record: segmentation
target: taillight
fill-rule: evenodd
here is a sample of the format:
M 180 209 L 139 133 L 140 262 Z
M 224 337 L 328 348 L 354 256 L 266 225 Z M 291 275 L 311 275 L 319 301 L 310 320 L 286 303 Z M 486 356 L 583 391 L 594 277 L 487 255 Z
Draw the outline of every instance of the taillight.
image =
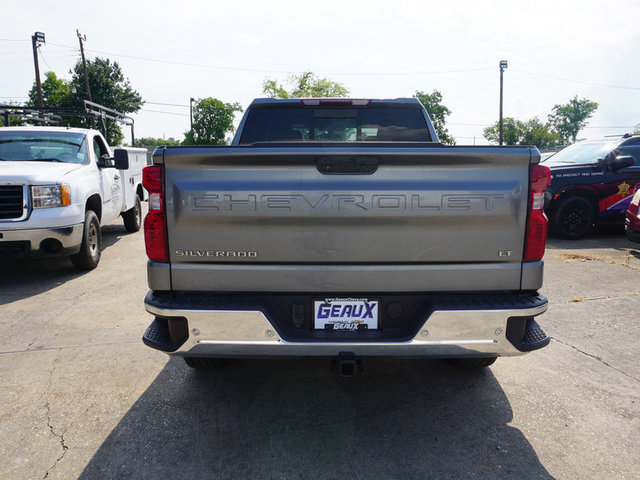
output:
M 543 258 L 545 251 L 547 234 L 548 222 L 547 218 L 544 212 L 544 192 L 550 183 L 550 171 L 549 167 L 540 165 L 530 165 L 530 193 L 527 222 L 525 237 L 525 248 L 523 261 L 528 262 L 538 261 Z
M 164 174 L 163 165 L 146 166 L 143 170 L 143 185 L 149 193 L 149 210 L 144 222 L 144 227 L 145 245 L 148 258 L 152 261 L 157 262 L 168 262 L 168 251 L 165 212 L 164 210 L 163 185 L 163 178 Z

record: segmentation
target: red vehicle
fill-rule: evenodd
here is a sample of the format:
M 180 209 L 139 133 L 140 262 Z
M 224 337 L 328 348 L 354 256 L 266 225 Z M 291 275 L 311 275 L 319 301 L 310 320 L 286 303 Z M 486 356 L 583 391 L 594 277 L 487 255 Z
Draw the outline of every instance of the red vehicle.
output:
M 632 199 L 626 214 L 625 227 L 626 234 L 629 240 L 640 243 L 640 214 L 639 210 L 640 200 L 640 189 L 637 189 Z

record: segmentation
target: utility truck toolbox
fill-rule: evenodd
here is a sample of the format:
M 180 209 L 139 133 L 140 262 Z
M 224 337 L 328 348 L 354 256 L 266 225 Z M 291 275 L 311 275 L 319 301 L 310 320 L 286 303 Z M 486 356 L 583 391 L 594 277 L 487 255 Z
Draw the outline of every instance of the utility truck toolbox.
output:
M 534 319 L 547 309 L 547 301 L 540 293 L 547 228 L 543 194 L 549 182 L 549 168 L 539 165 L 540 155 L 535 147 L 462 147 L 441 145 L 425 109 L 416 99 L 375 100 L 321 99 L 257 99 L 249 107 L 230 146 L 158 147 L 142 178 L 149 195 L 149 212 L 144 222 L 150 290 L 144 304 L 154 319 L 142 338 L 148 346 L 183 357 L 191 367 L 205 368 L 225 357 L 394 355 L 451 358 L 466 366 L 488 366 L 499 356 L 517 355 L 546 346 L 550 339 Z
M 32 126 L 0 128 L 0 260 L 57 255 L 69 255 L 74 265 L 81 269 L 94 269 L 100 260 L 101 240 L 101 226 L 122 215 L 127 231 L 134 232 L 140 229 L 141 223 L 140 201 L 146 197 L 142 184 L 142 169 L 146 162 L 146 149 L 122 148 L 111 150 L 100 132 L 89 129 Z

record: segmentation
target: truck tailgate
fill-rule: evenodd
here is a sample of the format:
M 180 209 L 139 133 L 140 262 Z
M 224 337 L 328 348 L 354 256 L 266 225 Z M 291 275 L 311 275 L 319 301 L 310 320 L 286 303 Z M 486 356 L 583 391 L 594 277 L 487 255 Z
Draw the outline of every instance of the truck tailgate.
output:
M 241 291 L 399 291 L 516 290 L 520 287 L 528 195 L 529 163 L 538 161 L 530 148 L 398 146 L 332 147 L 287 147 L 166 148 L 163 155 L 165 191 L 172 289 L 176 290 Z

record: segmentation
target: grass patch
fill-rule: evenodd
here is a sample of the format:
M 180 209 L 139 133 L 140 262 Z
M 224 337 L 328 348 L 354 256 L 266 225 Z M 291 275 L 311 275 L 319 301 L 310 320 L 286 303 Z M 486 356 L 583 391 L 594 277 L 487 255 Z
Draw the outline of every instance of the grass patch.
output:
M 561 253 L 556 255 L 556 258 L 560 259 L 564 261 L 564 263 L 574 263 L 578 261 L 582 262 L 593 261 L 597 261 L 620 266 L 633 269 L 634 270 L 640 270 L 639 268 L 629 263 L 631 259 L 631 255 L 628 255 L 625 262 L 612 257 L 607 257 L 587 255 L 575 253 Z
M 572 253 L 562 253 L 557 255 L 557 258 L 561 259 L 567 263 L 572 263 L 576 261 L 600 261 L 604 260 L 602 257 L 598 257 L 587 255 Z

